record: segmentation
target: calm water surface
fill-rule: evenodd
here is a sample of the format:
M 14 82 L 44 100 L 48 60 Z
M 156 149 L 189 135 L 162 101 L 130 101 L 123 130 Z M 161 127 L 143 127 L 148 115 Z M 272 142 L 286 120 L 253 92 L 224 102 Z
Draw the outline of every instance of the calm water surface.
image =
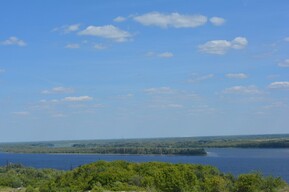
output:
M 0 166 L 4 165 L 8 162 L 16 163 L 20 163 L 26 166 L 29 166 L 37 168 L 51 168 L 64 170 L 68 170 L 84 164 L 100 160 L 112 161 L 117 160 L 124 160 L 132 162 L 141 162 L 156 161 L 176 163 L 190 163 L 216 166 L 222 171 L 231 173 L 235 175 L 256 171 L 260 171 L 265 175 L 279 176 L 289 183 L 289 149 L 232 149 L 234 148 L 218 149 L 213 148 L 207 149 L 208 155 L 206 156 L 164 156 L 142 155 L 102 155 L 80 154 L 22 154 L 0 153 Z

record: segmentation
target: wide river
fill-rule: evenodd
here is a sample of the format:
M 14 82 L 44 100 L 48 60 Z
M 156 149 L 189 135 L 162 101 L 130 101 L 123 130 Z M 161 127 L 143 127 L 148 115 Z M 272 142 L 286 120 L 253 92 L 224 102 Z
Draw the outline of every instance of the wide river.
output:
M 209 165 L 215 166 L 224 172 L 236 175 L 243 173 L 248 173 L 254 171 L 259 171 L 265 175 L 271 175 L 283 178 L 289 184 L 289 149 L 246 149 L 224 148 L 220 149 L 214 148 L 206 149 L 208 156 L 172 156 L 150 155 L 104 155 L 82 154 L 24 154 L 0 153 L 0 166 L 6 165 L 9 162 L 16 163 L 20 163 L 27 166 L 38 168 L 51 168 L 64 170 L 68 170 L 84 164 L 100 160 L 112 161 L 117 160 L 124 160 L 132 162 L 141 162 L 156 161 L 176 163 L 187 163 Z

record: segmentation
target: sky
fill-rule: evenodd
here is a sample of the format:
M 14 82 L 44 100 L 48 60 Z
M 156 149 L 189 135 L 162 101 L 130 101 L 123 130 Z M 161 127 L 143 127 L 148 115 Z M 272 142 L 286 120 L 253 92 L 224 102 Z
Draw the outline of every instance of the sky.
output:
M 0 142 L 62 140 L 175 137 L 182 137 L 289 133 L 289 1 L 237 0 L 233 1 L 217 0 L 213 1 L 181 0 L 149 0 L 145 1 L 125 0 L 52 0 L 48 1 L 28 0 L 1 0 L 0 8 Z

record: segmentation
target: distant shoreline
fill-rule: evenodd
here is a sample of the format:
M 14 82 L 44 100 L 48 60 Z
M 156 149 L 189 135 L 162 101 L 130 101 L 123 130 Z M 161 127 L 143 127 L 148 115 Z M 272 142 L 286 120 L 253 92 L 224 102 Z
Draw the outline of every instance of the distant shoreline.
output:
M 241 136 L 196 137 L 174 138 L 150 139 L 139 139 L 95 140 L 66 141 L 36 142 L 0 144 L 0 151 L 5 152 L 29 154 L 29 153 L 34 154 L 81 154 L 104 155 L 155 155 L 160 156 L 164 155 L 175 156 L 206 156 L 207 154 L 205 149 L 214 148 L 267 148 L 271 149 L 278 148 L 289 148 L 289 134 L 283 135 L 263 135 Z

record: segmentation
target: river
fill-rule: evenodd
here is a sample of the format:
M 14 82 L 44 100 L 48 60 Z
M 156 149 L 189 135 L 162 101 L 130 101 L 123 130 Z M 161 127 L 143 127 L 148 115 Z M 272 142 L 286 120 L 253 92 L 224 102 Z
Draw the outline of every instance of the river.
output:
M 144 155 L 105 155 L 83 154 L 24 154 L 4 153 L 0 153 L 0 165 L 2 166 L 7 164 L 7 162 L 16 163 L 20 163 L 27 166 L 38 168 L 51 168 L 63 170 L 68 170 L 77 167 L 81 165 L 100 160 L 112 161 L 117 160 L 124 160 L 132 162 L 141 162 L 156 161 L 176 163 L 189 163 L 215 166 L 224 172 L 236 175 L 244 173 L 248 173 L 254 171 L 259 171 L 264 175 L 271 175 L 282 178 L 289 184 L 289 149 L 256 149 L 216 148 L 205 149 L 209 154 L 206 156 L 178 156 Z

